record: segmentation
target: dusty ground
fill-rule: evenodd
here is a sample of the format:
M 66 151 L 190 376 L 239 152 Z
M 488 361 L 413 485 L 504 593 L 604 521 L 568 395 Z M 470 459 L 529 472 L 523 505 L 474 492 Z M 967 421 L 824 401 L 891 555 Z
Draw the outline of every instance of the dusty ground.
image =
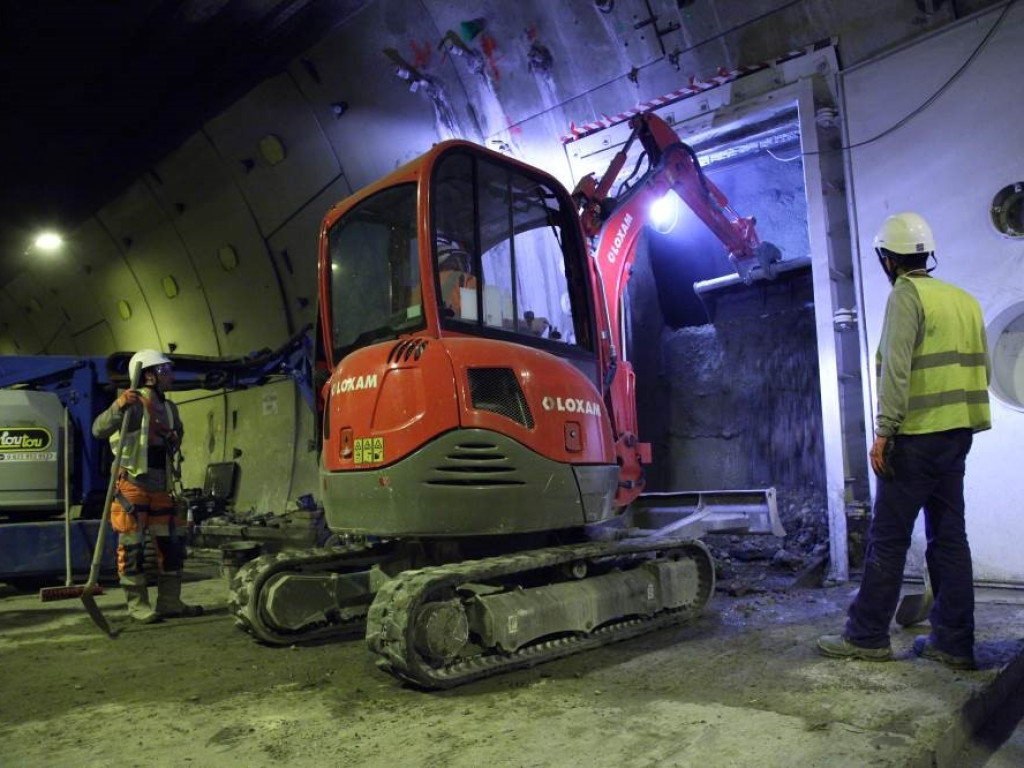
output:
M 850 588 L 790 590 L 733 597 L 719 593 L 705 616 L 695 624 L 438 694 L 410 690 L 376 669 L 361 639 L 325 646 L 277 649 L 259 646 L 234 628 L 225 608 L 226 587 L 215 575 L 215 561 L 192 560 L 185 598 L 213 609 L 205 617 L 129 629 L 112 642 L 95 631 L 78 600 L 41 604 L 36 596 L 0 587 L 0 759 L 4 766 L 492 766 L 799 766 L 931 765 L 936 748 L 955 739 L 960 709 L 970 697 L 978 698 L 1024 645 L 1024 605 L 978 605 L 980 672 L 958 673 L 911 655 L 912 632 L 895 635 L 896 663 L 837 662 L 818 657 L 812 643 L 820 633 L 839 629 Z M 125 619 L 117 589 L 98 601 L 114 622 Z

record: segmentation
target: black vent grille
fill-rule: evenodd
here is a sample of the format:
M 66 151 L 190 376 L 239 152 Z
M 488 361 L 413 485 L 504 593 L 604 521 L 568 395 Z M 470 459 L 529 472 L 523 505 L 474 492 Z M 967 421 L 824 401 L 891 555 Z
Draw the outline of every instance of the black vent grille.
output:
M 534 428 L 534 421 L 531 413 L 514 371 L 507 368 L 475 368 L 468 371 L 472 405 L 476 409 L 492 412 L 510 419 L 530 429 Z
M 466 487 L 502 487 L 523 485 L 524 483 L 517 469 L 496 444 L 480 442 L 481 443 L 460 443 L 447 450 L 443 462 L 433 468 L 433 475 L 426 483 L 433 486 Z
M 387 359 L 387 363 L 398 363 L 407 362 L 411 359 L 414 361 L 418 361 L 428 345 L 428 340 L 420 338 L 413 338 L 400 341 L 391 350 Z

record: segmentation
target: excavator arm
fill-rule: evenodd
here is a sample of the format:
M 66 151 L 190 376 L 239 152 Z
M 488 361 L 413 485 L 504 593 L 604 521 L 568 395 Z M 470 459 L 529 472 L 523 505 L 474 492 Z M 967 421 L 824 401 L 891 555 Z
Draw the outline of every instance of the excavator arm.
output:
M 652 205 L 669 192 L 677 194 L 723 244 L 737 273 L 748 283 L 752 280 L 752 267 L 760 265 L 762 274 L 771 275 L 770 265 L 781 257 L 776 247 L 759 239 L 753 217 L 746 218 L 737 214 L 722 191 L 704 174 L 694 150 L 682 141 L 666 122 L 652 113 L 640 113 L 630 120 L 631 134 L 599 181 L 592 173 L 581 180 L 573 192 L 584 233 L 589 239 L 608 328 L 605 385 L 622 472 L 617 504 L 629 504 L 643 489 L 642 464 L 651 462 L 649 445 L 638 442 L 635 397 L 635 377 L 631 365 L 620 358 L 623 341 L 622 303 L 636 253 L 637 241 Z M 620 187 L 625 190 L 616 198 L 610 192 L 626 164 L 628 154 L 636 141 L 643 147 L 634 175 L 646 158 L 647 170 L 631 184 L 632 175 Z

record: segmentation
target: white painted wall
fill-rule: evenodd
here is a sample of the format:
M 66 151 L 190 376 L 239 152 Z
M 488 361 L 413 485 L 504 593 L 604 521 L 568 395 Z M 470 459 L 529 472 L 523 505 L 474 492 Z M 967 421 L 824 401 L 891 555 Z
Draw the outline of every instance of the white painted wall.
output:
M 995 232 L 988 217 L 992 196 L 1006 184 L 1024 179 L 1024 80 L 1020 73 L 1021 52 L 1024 48 L 1024 4 L 1015 4 L 979 55 L 943 94 L 903 127 L 867 145 L 850 150 L 857 229 L 855 233 L 863 276 L 862 307 L 869 356 L 877 347 L 889 285 L 878 266 L 870 242 L 884 217 L 905 210 L 919 211 L 932 225 L 937 240 L 938 266 L 936 276 L 962 286 L 978 298 L 989 323 L 1009 306 L 1024 300 L 1024 242 L 1008 240 Z M 1024 414 L 992 398 L 993 430 L 978 435 L 968 461 L 966 488 L 968 526 L 977 580 L 1024 584 L 1024 560 L 1019 552 L 1024 536 L 1024 470 Z M 993 26 L 1003 9 L 997 8 L 844 74 L 845 114 L 850 146 L 873 138 L 928 100 L 964 63 Z M 874 398 L 874 382 L 866 359 L 865 370 Z

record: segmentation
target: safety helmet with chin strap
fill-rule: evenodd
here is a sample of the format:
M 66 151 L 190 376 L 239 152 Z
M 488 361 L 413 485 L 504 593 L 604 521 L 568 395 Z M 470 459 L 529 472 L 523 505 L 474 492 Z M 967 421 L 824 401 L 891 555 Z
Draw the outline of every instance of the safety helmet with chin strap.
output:
M 898 263 L 901 256 L 934 257 L 935 241 L 932 230 L 923 217 L 913 212 L 905 212 L 890 216 L 885 220 L 875 236 L 873 244 L 880 263 L 892 283 L 897 275 L 890 273 L 885 260 L 887 256 L 893 256 Z

